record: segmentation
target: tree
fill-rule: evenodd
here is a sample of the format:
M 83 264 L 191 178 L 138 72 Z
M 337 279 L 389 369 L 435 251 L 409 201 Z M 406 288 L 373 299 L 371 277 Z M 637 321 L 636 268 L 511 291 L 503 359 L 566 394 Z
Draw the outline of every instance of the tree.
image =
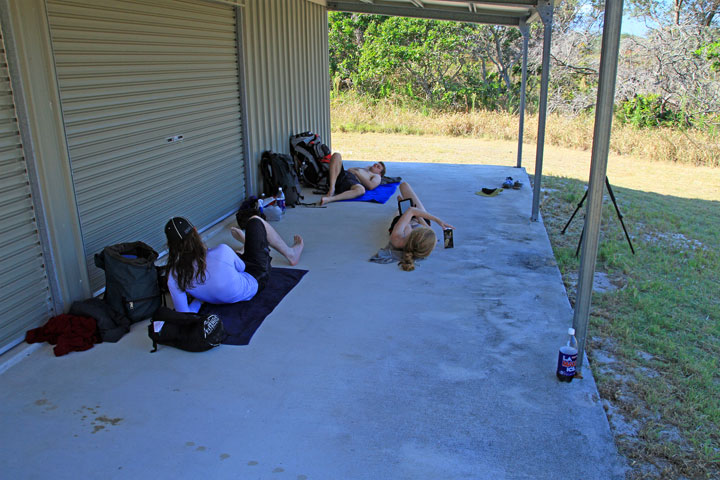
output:
M 631 100 L 638 95 L 657 95 L 661 112 L 670 111 L 683 114 L 690 118 L 702 118 L 707 121 L 717 121 L 717 116 L 720 111 L 720 74 L 712 63 L 718 61 L 713 56 L 713 46 L 718 44 L 718 32 L 705 28 L 671 26 L 652 30 L 646 38 L 629 38 L 621 45 L 622 59 L 619 65 L 617 88 L 617 100 Z
M 551 62 L 548 98 L 548 111 L 574 115 L 589 111 L 594 108 L 596 102 L 599 62 L 600 28 L 603 9 L 602 5 L 590 0 L 570 0 L 557 4 L 554 13 L 551 46 Z M 543 41 L 543 29 L 539 24 L 533 31 L 529 63 L 538 76 L 541 68 Z
M 359 82 L 363 88 L 376 92 L 385 89 L 401 88 L 411 95 L 417 92 L 430 102 L 435 101 L 447 91 L 447 87 L 457 81 L 467 60 L 467 52 L 463 40 L 466 36 L 466 28 L 463 24 L 396 17 L 392 17 L 384 22 L 369 25 L 359 61 Z
M 473 63 L 480 66 L 481 82 L 484 87 L 484 91 L 494 96 L 498 106 L 509 111 L 513 110 L 517 107 L 516 102 L 519 86 L 517 76 L 522 55 L 522 36 L 519 29 L 499 26 L 476 26 L 471 29 L 468 46 L 473 59 Z M 484 99 L 483 105 L 493 104 L 488 99 Z
M 633 16 L 640 17 L 646 17 L 659 26 L 667 26 L 672 25 L 679 26 L 683 25 L 704 27 L 717 26 L 720 10 L 720 0 L 629 0 L 628 9 Z
M 352 85 L 353 79 L 359 68 L 359 61 L 364 44 L 365 32 L 370 25 L 381 23 L 388 18 L 380 15 L 366 15 L 337 12 L 329 12 L 329 42 L 330 76 L 346 86 Z

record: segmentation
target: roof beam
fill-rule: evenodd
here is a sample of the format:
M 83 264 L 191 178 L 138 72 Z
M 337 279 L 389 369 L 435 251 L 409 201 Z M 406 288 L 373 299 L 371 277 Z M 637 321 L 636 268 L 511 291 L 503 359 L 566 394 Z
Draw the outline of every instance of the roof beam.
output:
M 357 2 L 338 0 L 337 1 L 327 0 L 327 9 L 332 10 L 358 13 L 375 14 L 391 16 L 399 16 L 453 21 L 514 26 L 518 26 L 521 19 L 518 15 L 506 16 L 499 13 L 473 13 L 466 11 L 435 9 L 431 8 L 426 5 L 425 8 L 419 8 L 407 6 L 374 5 L 362 4 Z
M 494 5 L 512 7 L 533 7 L 538 4 L 538 0 L 480 0 L 476 1 L 471 1 L 467 4 L 482 5 Z M 457 5 L 457 0 L 436 0 L 439 2 L 446 2 L 449 4 Z M 360 0 L 365 1 L 367 0 Z

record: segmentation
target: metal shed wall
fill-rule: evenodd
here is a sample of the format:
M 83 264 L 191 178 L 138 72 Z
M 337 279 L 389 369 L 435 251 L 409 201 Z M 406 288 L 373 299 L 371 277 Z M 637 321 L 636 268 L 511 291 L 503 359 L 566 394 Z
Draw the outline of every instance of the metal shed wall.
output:
M 231 6 L 217 3 L 175 0 L 117 0 L 112 2 L 47 0 L 47 9 L 75 193 L 91 287 L 95 291 L 104 285 L 103 272 L 94 266 L 93 256 L 106 245 L 141 240 L 158 250 L 164 249 L 163 225 L 173 215 L 187 216 L 199 229 L 211 225 L 234 211 L 245 195 L 242 119 L 239 83 L 236 10 Z M 182 137 L 181 141 L 168 141 L 174 137 Z
M 45 261 L 34 211 L 34 206 L 25 157 L 17 120 L 2 31 L 0 26 L 0 313 L 0 353 L 17 343 L 27 330 L 45 323 L 52 314 L 52 298 L 45 266 Z
M 257 167 L 262 151 L 269 149 L 289 154 L 289 136 L 309 129 L 319 134 L 325 143 L 330 144 L 330 126 L 329 101 L 330 89 L 327 24 L 327 11 L 325 7 L 306 0 L 248 0 L 245 7 L 241 9 L 244 16 L 243 27 L 244 61 L 248 127 L 248 155 L 251 172 L 250 179 L 256 183 L 250 187 L 249 193 L 260 193 L 262 189 Z

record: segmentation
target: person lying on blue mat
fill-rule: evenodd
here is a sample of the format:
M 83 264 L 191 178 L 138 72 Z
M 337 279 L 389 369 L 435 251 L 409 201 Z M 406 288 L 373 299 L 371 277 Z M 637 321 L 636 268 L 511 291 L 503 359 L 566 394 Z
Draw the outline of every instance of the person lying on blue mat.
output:
M 269 246 L 282 239 L 272 226 L 258 216 L 252 216 L 247 223 L 244 240 L 244 253 L 239 257 L 230 246 L 224 244 L 208 249 L 195 228 L 188 220 L 182 217 L 174 217 L 166 223 L 165 230 L 169 250 L 167 263 L 168 271 L 168 286 L 176 312 L 198 312 L 202 303 L 227 304 L 249 300 L 266 286 L 271 270 L 271 258 L 269 252 Z M 291 248 L 298 259 L 302 250 L 303 243 L 297 243 Z M 193 297 L 192 302 L 188 303 L 188 294 Z
M 328 181 L 329 188 L 327 194 L 321 198 L 320 205 L 325 205 L 336 201 L 352 199 L 363 195 L 366 190 L 374 190 L 381 182 L 382 176 L 385 175 L 386 169 L 383 162 L 377 162 L 370 166 L 366 167 L 356 167 L 350 168 L 346 171 L 343 166 L 341 154 L 336 151 L 331 157 L 329 166 Z

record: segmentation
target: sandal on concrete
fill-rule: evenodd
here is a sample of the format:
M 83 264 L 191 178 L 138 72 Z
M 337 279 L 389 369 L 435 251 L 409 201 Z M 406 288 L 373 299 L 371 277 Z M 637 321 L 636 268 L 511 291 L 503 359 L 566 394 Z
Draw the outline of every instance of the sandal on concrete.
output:
M 482 196 L 491 197 L 498 195 L 503 189 L 501 188 L 482 188 L 481 190 L 476 192 L 476 195 Z

